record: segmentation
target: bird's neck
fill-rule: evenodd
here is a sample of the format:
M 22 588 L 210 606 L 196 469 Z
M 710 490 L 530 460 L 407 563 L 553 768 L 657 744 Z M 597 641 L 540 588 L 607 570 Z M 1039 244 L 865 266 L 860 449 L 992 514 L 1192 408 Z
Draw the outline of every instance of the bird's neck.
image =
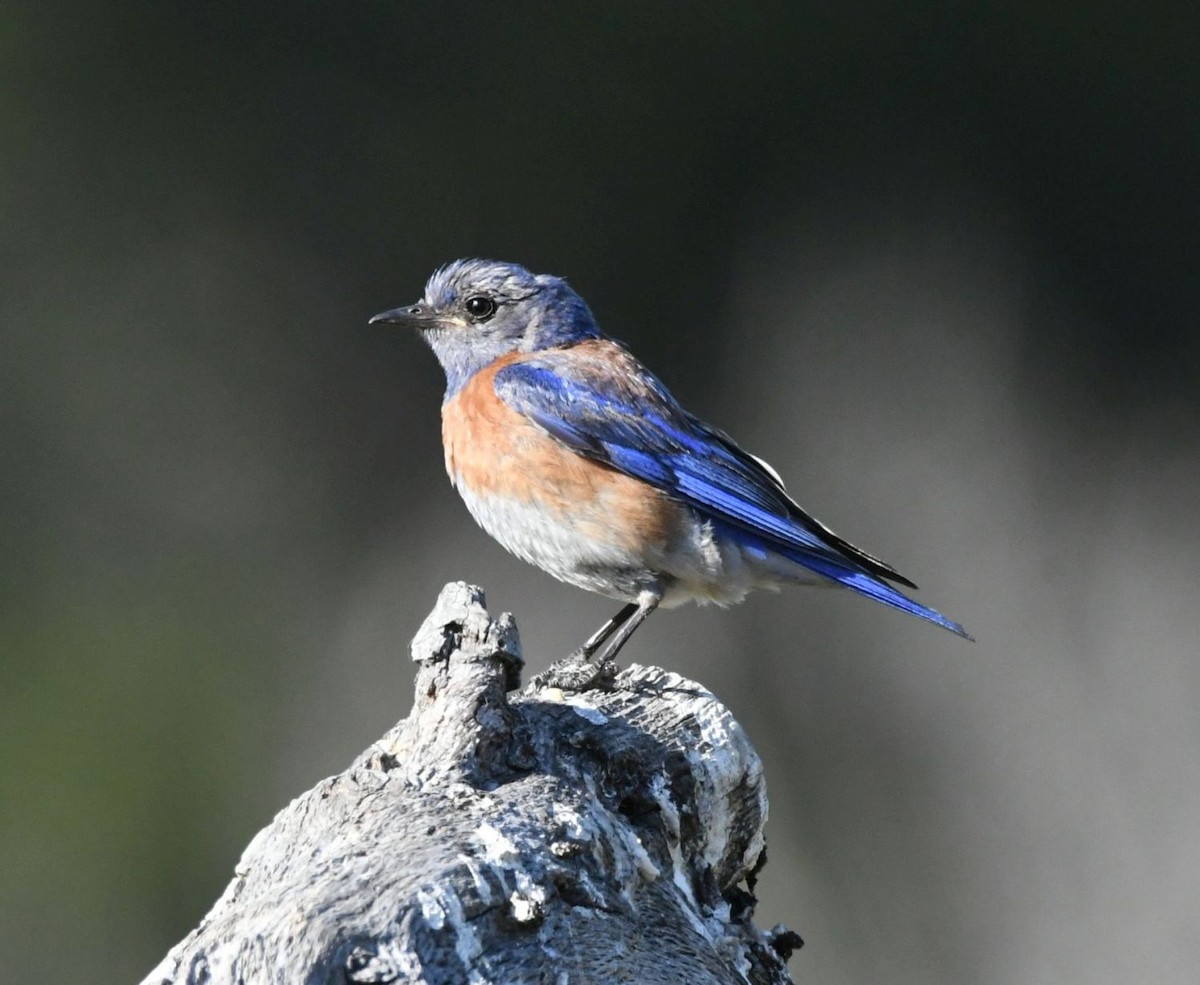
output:
M 444 402 L 449 401 L 460 392 L 477 373 L 494 363 L 498 359 L 512 351 L 511 343 L 493 346 L 484 344 L 465 346 L 434 337 L 428 339 L 443 368 L 447 381 L 447 385 Z

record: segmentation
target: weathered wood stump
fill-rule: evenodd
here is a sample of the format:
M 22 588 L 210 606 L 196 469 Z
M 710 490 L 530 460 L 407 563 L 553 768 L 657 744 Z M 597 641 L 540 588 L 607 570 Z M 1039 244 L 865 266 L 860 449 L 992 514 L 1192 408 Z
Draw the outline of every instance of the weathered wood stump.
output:
M 447 586 L 411 646 L 418 668 L 414 710 L 347 768 L 291 802 L 246 848 L 228 888 L 196 929 L 175 947 L 143 983 L 384 983 L 511 985 L 788 983 L 785 961 L 800 939 L 781 928 L 762 933 L 752 923 L 754 878 L 765 857 L 762 828 L 768 806 L 760 760 L 737 722 L 707 690 L 670 672 L 634 666 L 574 691 L 565 682 L 581 677 L 578 665 L 559 667 L 517 692 L 522 662 L 515 622 L 509 614 L 490 619 L 481 590 L 458 582 Z

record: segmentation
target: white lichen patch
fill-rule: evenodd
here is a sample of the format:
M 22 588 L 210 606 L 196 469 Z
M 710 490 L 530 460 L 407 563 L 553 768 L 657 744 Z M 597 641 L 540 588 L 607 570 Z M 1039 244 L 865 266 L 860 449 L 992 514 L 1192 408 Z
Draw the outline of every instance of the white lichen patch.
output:
M 577 696 L 573 696 L 565 702 L 572 707 L 575 713 L 590 723 L 596 725 L 606 725 L 609 720 L 608 716 L 596 708 L 586 703 Z
M 426 924 L 433 930 L 439 930 L 444 927 L 447 915 L 442 900 L 445 891 L 440 887 L 423 887 L 417 890 L 417 901 Z
M 646 851 L 640 839 L 635 836 L 634 840 L 637 842 L 637 851 L 635 855 L 635 865 L 640 876 L 647 882 L 651 882 L 659 878 L 661 873 Z
M 548 894 L 544 887 L 531 885 L 525 891 L 516 891 L 511 894 L 509 900 L 509 912 L 512 920 L 521 924 L 527 924 L 536 922 L 542 919 Z
M 650 792 L 659 808 L 665 831 L 669 842 L 677 847 L 680 839 L 680 815 L 669 789 L 669 782 L 665 774 L 660 773 L 650 780 Z
M 552 804 L 551 818 L 554 823 L 560 827 L 565 837 L 574 841 L 584 841 L 588 839 L 589 833 L 579 812 L 569 805 L 557 801 Z
M 470 875 L 475 889 L 484 903 L 489 904 L 494 901 L 493 886 L 486 876 L 477 859 L 468 855 L 459 853 L 458 859 Z
M 421 887 L 417 892 L 417 900 L 423 917 L 430 928 L 436 931 L 447 929 L 454 934 L 454 951 L 465 967 L 472 970 L 468 981 L 477 985 L 482 985 L 489 980 L 476 970 L 480 965 L 478 961 L 482 954 L 482 947 L 478 932 L 464 913 L 462 902 L 457 893 L 445 884 Z
M 475 840 L 481 850 L 481 858 L 485 861 L 494 865 L 504 865 L 519 859 L 520 852 L 516 844 L 502 831 L 490 823 L 485 822 L 480 825 L 475 834 Z

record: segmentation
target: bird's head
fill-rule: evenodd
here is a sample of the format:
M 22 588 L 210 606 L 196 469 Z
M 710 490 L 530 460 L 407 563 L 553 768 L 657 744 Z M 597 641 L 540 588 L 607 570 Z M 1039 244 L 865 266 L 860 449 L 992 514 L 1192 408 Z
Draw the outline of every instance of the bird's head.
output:
M 514 263 L 470 259 L 455 261 L 435 271 L 426 284 L 422 301 L 375 315 L 369 322 L 397 324 L 416 328 L 432 348 L 447 374 L 448 396 L 456 392 L 470 377 L 499 357 L 512 352 L 531 352 L 561 346 L 600 335 L 594 319 L 585 302 L 561 278 L 534 274 Z

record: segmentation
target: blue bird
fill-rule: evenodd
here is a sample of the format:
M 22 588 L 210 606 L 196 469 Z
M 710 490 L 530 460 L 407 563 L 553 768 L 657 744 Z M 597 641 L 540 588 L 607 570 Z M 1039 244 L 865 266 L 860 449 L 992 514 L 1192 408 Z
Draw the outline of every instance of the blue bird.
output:
M 840 585 L 971 639 L 962 626 L 907 597 L 888 582 L 917 587 L 885 563 L 843 540 L 796 504 L 771 466 L 740 448 L 729 436 L 690 414 L 622 344 L 602 333 L 586 303 L 559 277 L 534 274 L 516 264 L 472 259 L 453 261 L 430 276 L 422 301 L 376 315 L 370 322 L 412 326 L 432 348 L 446 373 L 447 388 L 441 412 L 446 470 L 476 521 L 509 551 L 563 581 L 627 603 L 576 651 L 585 659 L 611 660 L 652 610 L 692 601 L 725 605 L 740 602 L 750 590 L 790 584 Z

